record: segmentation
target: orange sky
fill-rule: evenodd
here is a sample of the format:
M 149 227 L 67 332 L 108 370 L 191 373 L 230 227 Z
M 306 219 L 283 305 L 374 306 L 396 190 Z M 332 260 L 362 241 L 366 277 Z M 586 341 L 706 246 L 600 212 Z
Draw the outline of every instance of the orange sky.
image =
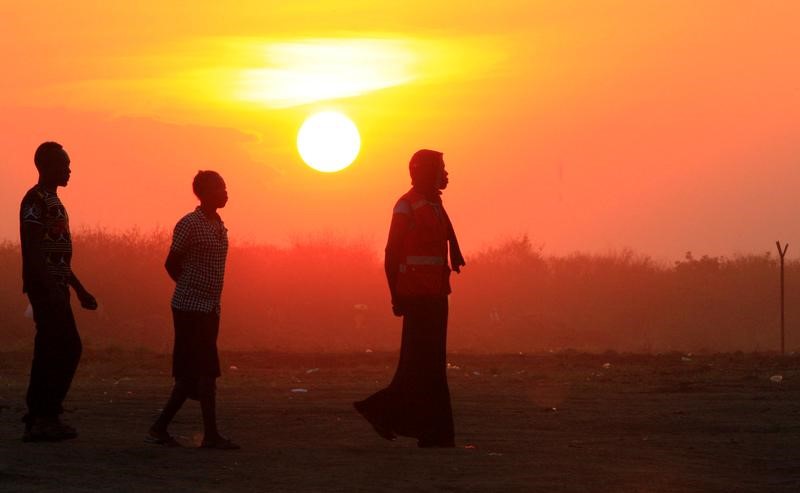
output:
M 73 182 L 60 193 L 71 214 L 74 229 L 82 225 L 123 228 L 169 227 L 195 204 L 189 184 L 196 169 L 216 169 L 226 178 L 231 199 L 223 214 L 233 238 L 282 244 L 307 235 L 326 234 L 383 245 L 394 200 L 408 188 L 406 161 L 413 151 L 424 146 L 444 151 L 452 182 L 444 197 L 467 253 L 524 232 L 552 253 L 630 248 L 662 258 L 677 258 L 684 252 L 719 254 L 770 250 L 777 239 L 800 245 L 799 197 L 800 179 L 800 3 L 741 1 L 592 1 L 403 2 L 327 1 L 293 2 L 240 1 L 232 3 L 145 1 L 116 4 L 101 1 L 0 3 L 0 58 L 4 65 L 0 94 L 0 238 L 16 240 L 19 199 L 36 180 L 31 157 L 38 142 L 57 139 L 73 157 Z M 347 113 L 361 130 L 362 151 L 353 166 L 337 174 L 320 174 L 303 165 L 295 147 L 296 133 L 304 117 L 330 107 Z

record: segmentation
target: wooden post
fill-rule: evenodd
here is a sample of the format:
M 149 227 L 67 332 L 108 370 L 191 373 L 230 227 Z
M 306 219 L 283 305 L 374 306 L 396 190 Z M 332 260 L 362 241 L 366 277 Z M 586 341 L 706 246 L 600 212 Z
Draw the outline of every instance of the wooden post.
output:
M 781 315 L 780 319 L 781 339 L 781 354 L 785 356 L 785 306 L 784 261 L 785 254 L 788 249 L 788 242 L 783 248 L 778 240 L 776 243 L 780 258 L 780 309 Z

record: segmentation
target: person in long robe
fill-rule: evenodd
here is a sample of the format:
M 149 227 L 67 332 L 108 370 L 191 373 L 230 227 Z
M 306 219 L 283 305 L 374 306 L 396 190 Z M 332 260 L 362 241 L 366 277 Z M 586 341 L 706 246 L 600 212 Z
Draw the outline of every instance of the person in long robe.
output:
M 403 318 L 400 356 L 396 372 L 389 386 L 364 400 L 353 403 L 356 409 L 382 438 L 393 440 L 399 435 L 416 438 L 420 447 L 454 447 L 454 429 L 450 396 L 446 372 L 446 348 L 448 315 L 449 277 L 451 269 L 457 272 L 465 265 L 451 222 L 443 206 L 441 192 L 449 183 L 442 152 L 421 149 L 412 156 L 409 166 L 413 187 L 398 200 L 394 208 L 385 254 L 385 270 L 391 296 L 394 314 Z

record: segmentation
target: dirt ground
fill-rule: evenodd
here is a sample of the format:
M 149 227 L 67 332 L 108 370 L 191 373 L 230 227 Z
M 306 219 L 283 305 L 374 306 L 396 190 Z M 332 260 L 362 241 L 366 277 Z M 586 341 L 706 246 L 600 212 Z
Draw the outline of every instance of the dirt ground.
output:
M 263 353 L 223 353 L 224 374 L 219 383 L 219 411 L 222 431 L 242 445 L 242 451 L 196 450 L 201 431 L 199 405 L 189 401 L 171 430 L 187 447 L 167 449 L 143 443 L 144 432 L 160 408 L 170 388 L 168 355 L 117 351 L 85 354 L 68 401 L 65 420 L 79 428 L 80 438 L 64 443 L 23 443 L 21 418 L 30 354 L 21 352 L 0 353 L 0 491 L 482 491 L 667 492 L 800 491 L 800 357 L 781 358 L 775 355 L 593 355 L 574 353 L 488 356 L 451 354 L 450 380 L 458 444 L 457 449 L 418 449 L 412 439 L 385 442 L 352 410 L 351 402 L 383 387 L 393 375 L 396 354 L 298 355 Z M 780 383 L 769 379 L 777 374 L 783 377 Z

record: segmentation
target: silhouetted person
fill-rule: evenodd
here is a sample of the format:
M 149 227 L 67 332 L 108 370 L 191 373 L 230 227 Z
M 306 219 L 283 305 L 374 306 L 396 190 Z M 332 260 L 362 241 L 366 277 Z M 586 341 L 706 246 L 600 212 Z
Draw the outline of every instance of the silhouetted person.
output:
M 167 431 L 168 426 L 187 398 L 199 400 L 203 416 L 204 436 L 201 448 L 238 449 L 238 445 L 219 434 L 216 422 L 216 380 L 221 374 L 217 346 L 220 317 L 220 303 L 228 245 L 227 230 L 216 209 L 226 206 L 228 198 L 225 181 L 215 171 L 199 171 L 193 182 L 193 191 L 200 201 L 200 206 L 182 218 L 175 227 L 171 246 L 165 265 L 167 272 L 176 284 L 171 304 L 174 324 L 173 373 L 175 382 L 171 395 L 158 419 L 151 427 L 147 436 L 148 442 L 170 446 L 180 445 Z
M 449 284 L 448 250 L 452 267 L 457 273 L 465 264 L 451 223 L 443 207 L 440 190 L 446 189 L 449 180 L 441 152 L 421 149 L 413 155 L 410 162 L 412 189 L 402 196 L 395 205 L 385 255 L 385 269 L 391 295 L 394 314 L 403 318 L 401 349 L 398 367 L 390 385 L 365 400 L 354 403 L 355 409 L 368 420 L 381 437 L 392 440 L 398 435 L 417 438 L 419 447 L 454 447 L 454 434 L 451 405 L 446 373 L 446 348 Z
M 62 404 L 68 392 L 80 359 L 82 346 L 70 303 L 69 285 L 73 288 L 83 308 L 93 310 L 97 308 L 97 301 L 82 285 L 71 269 L 72 245 L 67 212 L 57 194 L 57 187 L 66 187 L 71 173 L 69 156 L 60 144 L 47 141 L 38 147 L 34 156 L 34 162 L 39 173 L 38 183 L 26 193 L 20 205 L 20 228 L 23 280 L 23 292 L 27 294 L 32 307 L 36 330 L 30 380 L 26 398 L 28 411 L 24 419 L 26 424 L 23 441 L 56 441 L 77 437 L 77 430 L 59 420 L 63 411 Z

